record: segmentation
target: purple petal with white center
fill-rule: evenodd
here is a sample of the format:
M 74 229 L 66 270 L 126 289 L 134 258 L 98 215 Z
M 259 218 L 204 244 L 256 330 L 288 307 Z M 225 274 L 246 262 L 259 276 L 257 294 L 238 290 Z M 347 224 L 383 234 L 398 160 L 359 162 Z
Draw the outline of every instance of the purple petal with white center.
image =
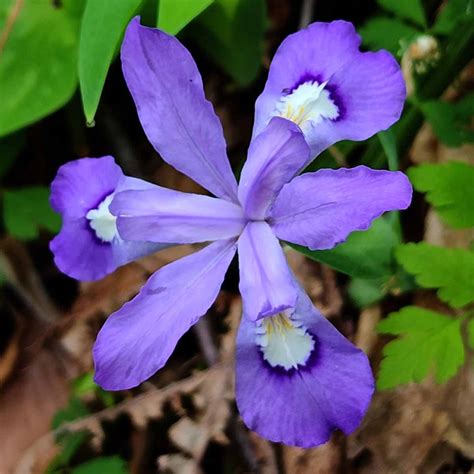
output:
M 245 224 L 242 208 L 238 205 L 222 199 L 207 196 L 181 192 L 156 186 L 152 189 L 141 191 L 128 191 L 117 193 L 110 207 L 112 214 L 118 216 L 117 225 L 122 238 L 128 240 L 144 240 L 156 242 L 183 243 L 192 243 L 231 238 L 239 235 L 243 229 Z
M 135 298 L 109 317 L 99 333 L 93 350 L 95 365 L 95 380 L 103 388 L 109 390 L 119 390 L 133 388 L 150 377 L 166 363 L 181 336 L 204 315 L 216 298 L 228 267 L 236 251 L 235 239 L 213 243 L 196 253 L 185 257 L 165 266 L 153 275 Z
M 314 250 L 329 249 L 344 241 L 352 231 L 368 229 L 373 220 L 388 211 L 405 209 L 410 205 L 412 194 L 412 186 L 404 173 L 381 170 L 373 170 L 364 166 L 359 166 L 351 169 L 342 168 L 337 170 L 325 169 L 299 176 L 283 187 L 270 212 L 269 222 L 276 236 L 280 239 L 308 247 Z
M 105 198 L 114 192 L 124 175 L 112 156 L 105 156 L 100 158 L 84 158 L 66 163 L 60 167 L 51 185 L 51 193 L 50 202 L 53 209 L 65 218 L 80 218 L 85 216 L 89 210 L 97 208 Z
M 51 187 L 51 205 L 62 217 L 63 223 L 61 231 L 50 243 L 56 265 L 62 272 L 78 280 L 87 281 L 100 279 L 120 266 L 138 258 L 155 252 L 168 245 L 146 242 L 124 242 L 116 233 L 115 218 L 110 214 L 107 203 L 115 191 L 121 189 L 148 189 L 154 185 L 141 180 L 124 176 L 120 168 L 111 156 L 99 158 L 85 158 L 70 162 L 60 167 Z
M 261 221 L 248 223 L 238 241 L 238 247 L 240 280 L 239 287 L 243 302 L 243 317 L 253 321 L 279 312 L 294 306 L 296 299 L 296 289 L 285 258 L 282 248 L 266 222 Z
M 299 287 L 297 303 L 294 313 L 286 319 L 286 325 L 280 327 L 287 337 L 278 339 L 276 331 L 271 334 L 262 348 L 262 330 L 254 323 L 243 318 L 237 335 L 236 376 L 236 398 L 239 411 L 246 425 L 266 439 L 304 448 L 318 446 L 328 441 L 334 429 L 339 429 L 348 435 L 356 429 L 367 411 L 374 389 L 374 382 L 369 363 L 365 354 L 354 346 L 335 329 L 333 325 L 318 312 L 302 289 Z M 308 353 L 304 361 L 288 369 L 271 363 L 263 357 L 271 350 L 270 361 L 283 361 L 301 353 L 297 338 L 304 342 L 305 338 L 311 338 L 312 346 L 306 346 Z M 281 348 L 278 352 L 277 342 Z
M 141 26 L 138 17 L 132 20 L 127 28 L 121 51 L 122 66 L 125 79 L 135 102 L 140 120 L 149 140 L 165 161 L 203 186 L 218 197 L 237 202 L 237 184 L 226 155 L 226 145 L 221 125 L 210 102 L 205 98 L 201 76 L 192 57 L 185 47 L 175 38 L 157 29 Z
M 247 218 L 255 220 L 263 220 L 270 206 L 283 186 L 302 170 L 309 157 L 309 148 L 299 127 L 292 122 L 278 117 L 274 117 L 260 135 L 253 139 L 249 148 L 247 160 L 242 170 L 238 192 L 239 199 L 243 207 Z
M 404 83 L 399 65 L 388 52 L 364 53 L 359 52 L 360 38 L 352 24 L 344 21 L 335 21 L 330 23 L 315 23 L 286 38 L 277 51 L 270 66 L 268 79 L 263 92 L 257 100 L 253 136 L 258 135 L 274 115 L 281 116 L 292 120 L 300 126 L 311 149 L 311 159 L 337 141 L 345 139 L 363 140 L 382 130 L 389 128 L 400 116 L 406 94 Z

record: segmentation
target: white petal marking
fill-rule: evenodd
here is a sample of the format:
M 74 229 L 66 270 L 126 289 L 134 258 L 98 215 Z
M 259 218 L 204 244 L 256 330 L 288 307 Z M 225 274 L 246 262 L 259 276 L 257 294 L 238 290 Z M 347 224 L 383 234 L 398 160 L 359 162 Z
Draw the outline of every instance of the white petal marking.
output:
M 339 115 L 339 109 L 330 97 L 329 91 L 325 89 L 327 82 L 321 83 L 314 81 L 309 81 L 301 84 L 294 91 L 280 99 L 276 106 L 276 110 L 275 115 L 277 115 L 295 122 L 304 132 L 307 127 L 318 123 L 324 119 L 336 119 Z
M 306 331 L 301 322 L 294 319 L 285 312 L 271 317 L 265 318 L 257 323 L 256 332 L 256 341 L 259 346 L 265 360 L 273 367 L 281 366 L 286 370 L 299 367 L 298 365 L 304 366 L 314 348 L 314 341 L 312 336 Z
M 96 209 L 90 210 L 85 217 L 90 221 L 90 227 L 94 230 L 97 237 L 104 242 L 111 242 L 118 236 L 118 232 L 116 224 L 116 217 L 111 214 L 109 210 L 109 206 L 113 198 L 113 194 L 111 194 L 102 201 Z

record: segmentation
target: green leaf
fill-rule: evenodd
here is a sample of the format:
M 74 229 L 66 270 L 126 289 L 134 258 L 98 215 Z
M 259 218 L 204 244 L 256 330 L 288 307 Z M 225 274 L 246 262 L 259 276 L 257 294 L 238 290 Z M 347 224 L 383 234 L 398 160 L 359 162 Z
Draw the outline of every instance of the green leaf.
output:
M 426 19 L 425 14 L 421 0 L 377 0 L 377 2 L 381 7 L 390 12 L 394 13 L 398 17 L 410 20 L 419 25 L 426 28 Z
M 415 167 L 410 168 L 407 173 L 416 190 L 420 192 L 425 192 L 427 201 L 434 207 L 444 221 L 453 228 L 468 228 L 474 226 L 474 166 L 465 163 L 452 161 L 444 164 L 425 164 Z
M 21 151 L 24 146 L 25 142 L 25 134 L 22 132 L 17 132 L 0 139 L 0 178 L 3 178 L 13 165 L 18 155 Z
M 461 334 L 460 319 L 455 319 L 438 313 L 413 306 L 407 306 L 397 313 L 390 314 L 388 318 L 379 323 L 377 327 L 378 333 L 399 335 L 400 337 L 386 345 L 383 352 L 384 358 L 381 363 L 377 383 L 378 389 L 387 389 L 411 382 L 421 382 L 429 373 L 434 372 L 436 383 L 443 383 L 455 375 L 465 359 L 465 353 Z
M 446 35 L 450 34 L 459 23 L 474 23 L 474 0 L 450 0 L 441 10 L 432 29 L 434 33 Z
M 411 243 L 399 247 L 396 251 L 397 260 L 403 266 L 407 272 L 414 274 L 418 284 L 426 288 L 438 288 L 438 294 L 439 298 L 456 308 L 466 305 L 474 300 L 474 252 L 462 249 L 437 247 L 424 243 L 415 244 Z
M 82 4 L 82 0 L 64 0 L 58 3 L 48 0 L 30 0 L 20 4 L 20 8 L 0 55 L 0 86 L 1 96 L 0 119 L 0 136 L 10 133 L 40 119 L 61 107 L 71 98 L 77 86 L 77 48 Z M 0 31 L 5 31 L 5 24 L 7 17 L 11 18 L 13 5 L 19 2 L 4 1 L 0 3 Z
M 61 468 L 68 466 L 71 461 L 82 445 L 91 438 L 91 433 L 85 430 L 81 431 L 60 433 L 56 440 L 56 442 L 60 445 L 61 449 L 60 451 L 50 463 L 46 472 L 46 474 L 55 473 L 64 472 Z
M 163 30 L 172 35 L 176 35 L 181 30 L 192 20 L 204 11 L 208 7 L 212 4 L 214 0 L 159 0 L 158 9 L 158 27 Z
M 189 27 L 186 31 L 206 53 L 239 83 L 243 85 L 248 84 L 256 78 L 261 67 L 263 52 L 263 45 L 266 17 L 264 0 L 215 0 L 213 4 L 202 13 Z
M 389 51 L 395 56 L 399 56 L 402 48 L 402 44 L 409 44 L 416 36 L 420 34 L 419 30 L 396 19 L 384 17 L 376 17 L 369 20 L 359 29 L 364 45 L 372 49 L 385 49 Z
M 109 457 L 99 457 L 95 459 L 80 465 L 76 467 L 71 470 L 72 474 L 127 474 L 128 472 L 125 461 L 117 456 L 111 456 Z
M 371 279 L 353 278 L 348 286 L 348 295 L 357 307 L 363 308 L 371 305 L 383 299 L 387 292 L 388 288 L 388 282 L 390 277 L 383 277 L 376 279 Z
M 468 321 L 467 325 L 468 341 L 469 346 L 473 349 L 474 349 L 474 318 L 472 318 Z
M 55 429 L 59 428 L 62 424 L 73 421 L 80 418 L 87 416 L 89 413 L 89 411 L 82 401 L 78 397 L 74 397 L 70 399 L 68 406 L 63 409 L 58 411 L 54 416 L 52 422 L 52 428 Z
M 419 106 L 426 119 L 431 125 L 437 137 L 445 144 L 450 147 L 458 147 L 465 143 L 469 143 L 474 142 L 474 133 L 471 126 L 471 117 L 474 106 L 474 93 L 467 96 L 457 103 L 450 103 L 439 100 L 432 101 L 420 102 Z
M 341 272 L 357 278 L 374 279 L 393 274 L 393 248 L 400 243 L 396 232 L 389 219 L 383 217 L 374 221 L 370 229 L 362 232 L 353 232 L 345 242 L 330 250 L 312 251 L 307 248 L 291 244 L 292 247 L 313 259 L 326 264 Z
M 85 115 L 88 123 L 93 123 L 108 71 L 116 50 L 120 43 L 127 25 L 141 4 L 142 0 L 88 0 L 82 22 L 79 49 L 79 74 L 81 94 Z
M 52 210 L 49 203 L 49 188 L 38 186 L 10 191 L 5 191 L 3 197 L 3 204 L 4 218 L 6 229 L 11 235 L 20 239 L 33 239 L 38 237 L 39 229 L 44 228 L 53 233 L 59 232 L 61 221 L 60 216 Z

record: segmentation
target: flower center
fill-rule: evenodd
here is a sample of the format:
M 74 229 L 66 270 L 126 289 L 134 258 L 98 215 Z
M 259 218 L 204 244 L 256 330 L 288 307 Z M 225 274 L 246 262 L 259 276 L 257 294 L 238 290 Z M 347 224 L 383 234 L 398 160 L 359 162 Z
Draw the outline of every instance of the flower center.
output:
M 282 97 L 278 102 L 276 106 L 276 111 L 277 115 L 292 121 L 301 127 L 304 133 L 306 127 L 319 122 L 324 119 L 336 119 L 339 115 L 339 109 L 330 96 L 329 91 L 325 89 L 327 82 L 319 84 L 317 81 L 308 81 L 301 84 L 289 94 Z
M 263 357 L 272 367 L 280 366 L 287 370 L 298 367 L 298 365 L 304 365 L 308 359 L 315 345 L 313 338 L 296 318 L 289 316 L 288 312 L 283 312 L 271 317 L 265 318 L 257 322 L 256 335 L 257 333 L 257 343 L 262 351 Z
M 116 238 L 118 234 L 116 223 L 117 218 L 110 213 L 109 208 L 113 198 L 113 194 L 111 194 L 102 201 L 96 209 L 92 209 L 87 213 L 86 217 L 90 222 L 90 226 L 95 232 L 97 237 L 104 242 L 110 242 Z

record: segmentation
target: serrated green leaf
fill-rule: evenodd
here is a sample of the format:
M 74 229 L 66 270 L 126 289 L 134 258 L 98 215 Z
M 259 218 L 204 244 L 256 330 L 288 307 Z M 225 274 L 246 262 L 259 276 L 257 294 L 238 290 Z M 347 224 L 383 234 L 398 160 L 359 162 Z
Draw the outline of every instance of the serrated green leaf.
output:
M 204 11 L 190 26 L 186 31 L 206 53 L 239 83 L 243 85 L 248 84 L 256 78 L 261 67 L 263 52 L 263 45 L 266 17 L 265 0 L 215 0 L 213 4 Z
M 117 456 L 111 456 L 109 457 L 99 457 L 74 468 L 71 470 L 72 474 L 127 474 L 128 472 L 125 461 Z
M 472 129 L 470 121 L 474 104 L 474 94 L 470 94 L 456 103 L 450 103 L 439 100 L 432 101 L 420 102 L 419 106 L 426 119 L 431 125 L 437 137 L 445 144 L 450 147 L 458 147 L 465 143 L 469 143 L 474 142 L 474 132 Z
M 43 228 L 55 233 L 59 231 L 61 223 L 59 215 L 54 212 L 50 206 L 49 201 L 50 188 L 38 186 L 9 191 L 5 191 L 3 197 L 3 204 L 4 220 L 7 231 L 13 236 L 20 239 L 33 239 L 38 237 L 39 229 Z
M 397 233 L 389 219 L 383 217 L 374 221 L 370 229 L 362 232 L 353 232 L 345 243 L 340 244 L 331 250 L 313 251 L 307 248 L 291 244 L 291 246 L 305 255 L 313 259 L 326 264 L 339 271 L 358 278 L 373 279 L 391 275 L 393 271 L 393 248 L 400 243 Z
M 465 351 L 463 345 L 460 326 L 461 320 L 452 318 L 438 313 L 413 306 L 407 306 L 397 313 L 390 314 L 388 318 L 379 323 L 377 327 L 378 333 L 399 335 L 400 337 L 386 345 L 383 352 L 384 358 L 381 363 L 377 383 L 379 389 L 387 389 L 411 382 L 421 382 L 429 373 L 434 372 L 436 383 L 443 383 L 455 375 L 465 359 Z
M 92 124 L 97 109 L 108 71 L 116 50 L 122 38 L 127 25 L 141 4 L 142 0 L 88 0 L 82 22 L 79 49 L 79 72 L 80 88 L 85 115 L 88 122 Z
M 451 33 L 458 24 L 463 23 L 469 23 L 474 24 L 474 0 L 449 0 L 442 8 L 432 29 L 434 33 L 447 35 Z
M 410 20 L 417 24 L 421 26 L 426 27 L 426 19 L 423 7 L 421 0 L 377 0 L 377 2 L 381 7 L 390 12 L 394 13 L 398 17 Z
M 407 173 L 413 185 L 417 191 L 426 193 L 426 199 L 436 210 L 444 221 L 453 228 L 468 228 L 474 226 L 474 166 L 465 163 L 452 161 L 444 164 L 425 164 L 415 167 L 410 168 Z
M 58 3 L 47 0 L 26 0 L 21 7 L 0 55 L 0 86 L 1 96 L 0 119 L 0 136 L 10 133 L 44 117 L 64 105 L 72 96 L 77 86 L 77 50 L 80 20 L 83 2 L 79 0 L 64 0 Z M 14 6 L 14 1 L 1 1 L 0 6 L 0 31 L 4 30 L 6 19 Z
M 474 252 L 462 249 L 437 247 L 424 243 L 415 244 L 411 243 L 399 247 L 396 251 L 396 256 L 399 263 L 404 267 L 406 271 L 413 274 L 418 284 L 426 288 L 438 288 L 438 297 L 457 309 L 474 301 Z
M 369 20 L 358 30 L 365 45 L 372 49 L 386 49 L 396 56 L 400 55 L 402 44 L 409 44 L 420 32 L 415 28 L 394 18 L 382 17 L 376 17 Z
M 212 4 L 214 0 L 159 0 L 158 7 L 158 27 L 163 30 L 172 35 L 176 35 L 180 31 L 192 20 L 199 15 Z

